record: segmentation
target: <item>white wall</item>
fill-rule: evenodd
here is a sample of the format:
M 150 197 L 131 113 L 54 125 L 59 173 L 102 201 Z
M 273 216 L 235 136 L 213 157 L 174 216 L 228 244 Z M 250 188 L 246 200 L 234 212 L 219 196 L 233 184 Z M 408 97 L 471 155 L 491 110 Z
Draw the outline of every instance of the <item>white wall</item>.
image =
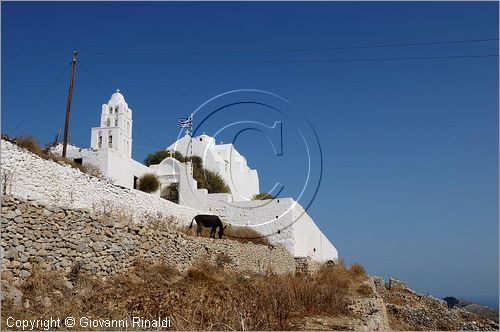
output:
M 310 257 L 317 261 L 336 260 L 339 255 L 332 243 L 328 240 L 303 208 L 291 198 L 283 198 L 271 200 L 262 200 L 239 202 L 231 201 L 231 197 L 226 194 L 208 194 L 205 189 L 196 189 L 197 182 L 189 178 L 191 164 L 181 164 L 181 167 L 179 188 L 180 204 L 204 210 L 221 217 L 224 223 L 242 226 L 251 226 L 262 235 L 267 236 L 271 243 L 283 245 L 296 257 Z
M 259 181 L 257 171 L 249 168 L 246 159 L 236 150 L 232 144 L 215 144 L 215 139 L 206 135 L 200 135 L 191 139 L 187 134 L 166 149 L 173 151 L 177 151 L 184 155 L 195 155 L 202 158 L 205 168 L 218 173 L 229 187 L 231 191 L 232 200 L 237 201 L 249 201 L 255 194 L 259 193 Z
M 1 166 L 2 174 L 9 174 L 14 175 L 8 183 L 7 193 L 22 198 L 49 205 L 73 208 L 90 208 L 99 207 L 106 203 L 107 208 L 120 209 L 133 215 L 134 220 L 139 221 L 144 214 L 160 214 L 166 216 L 172 215 L 183 224 L 189 223 L 194 216 L 203 212 L 186 206 L 182 206 L 140 191 L 121 187 L 106 181 L 88 175 L 66 165 L 64 166 L 49 160 L 45 160 L 2 139 L 1 144 Z
M 123 188 L 106 181 L 92 177 L 68 166 L 64 166 L 49 160 L 44 160 L 8 142 L 1 140 L 1 172 L 15 175 L 9 182 L 7 193 L 23 198 L 50 205 L 74 208 L 91 208 L 104 204 L 110 207 L 122 209 L 133 214 L 135 220 L 139 220 L 145 214 L 173 215 L 183 224 L 188 224 L 195 215 L 203 213 L 219 215 L 224 222 L 236 225 L 253 226 L 255 230 L 264 235 L 269 235 L 270 242 L 276 245 L 281 244 L 296 257 L 310 257 L 316 260 L 338 259 L 337 251 L 299 204 L 290 198 L 261 201 L 233 202 L 228 194 L 208 194 L 205 189 L 191 189 L 187 184 L 190 172 L 190 164 L 181 164 L 179 193 L 181 205 L 133 189 Z M 111 158 L 110 167 L 120 160 Z M 69 149 L 68 152 L 76 153 L 79 149 Z M 191 179 L 193 188 L 197 185 L 195 180 Z
M 98 167 L 102 174 L 116 184 L 122 186 L 133 189 L 134 176 L 138 178 L 147 173 L 154 173 L 154 170 L 112 149 L 104 148 L 98 150 L 92 149 L 84 149 L 68 145 L 67 152 L 67 158 L 70 159 L 83 158 L 83 165 L 91 164 L 92 165 Z M 50 151 L 53 153 L 58 154 L 62 154 L 62 144 L 59 144 Z M 154 194 L 159 196 L 159 190 Z

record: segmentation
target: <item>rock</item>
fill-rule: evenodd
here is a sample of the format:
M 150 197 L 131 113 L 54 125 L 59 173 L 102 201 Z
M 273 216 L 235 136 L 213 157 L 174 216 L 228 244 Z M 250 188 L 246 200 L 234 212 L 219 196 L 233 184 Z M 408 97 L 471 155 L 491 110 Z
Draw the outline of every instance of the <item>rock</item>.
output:
M 90 287 L 85 287 L 78 291 L 78 295 L 84 298 L 89 298 L 92 294 L 92 288 Z
M 393 278 L 390 278 L 388 288 L 392 290 L 408 289 L 407 283 Z
M 23 308 L 25 309 L 29 309 L 32 305 L 31 301 L 28 299 L 26 299 L 23 304 Z
M 16 248 L 12 247 L 6 252 L 5 251 L 5 256 L 3 256 L 7 259 L 14 259 L 14 260 L 18 259 L 18 252 Z
M 11 285 L 10 285 L 6 293 L 6 298 L 9 300 L 11 300 L 14 306 L 18 307 L 22 306 L 23 293 L 18 289 Z
M 42 297 L 41 302 L 42 305 L 46 308 L 48 308 L 52 306 L 52 302 L 50 298 L 51 297 Z
M 8 210 L 4 215 L 3 213 L 3 217 L 7 219 L 14 219 L 16 217 L 16 213 L 14 211 L 10 210 Z
M 61 291 L 57 290 L 56 290 L 54 291 L 53 292 L 54 296 L 59 299 L 62 299 L 63 297 L 63 295 Z
M 105 250 L 106 246 L 107 245 L 103 242 L 95 242 L 94 241 L 93 246 L 94 251 L 99 252 L 101 252 Z
M 2 271 L 1 278 L 2 280 L 11 281 L 12 281 L 14 276 L 13 275 L 12 271 L 7 270 L 3 270 L 5 271 Z
M 90 248 L 86 241 L 85 240 L 80 242 L 79 242 L 76 247 L 76 250 L 81 253 L 85 253 L 91 250 L 90 249 Z
M 69 280 L 67 280 L 64 282 L 64 286 L 69 290 L 72 290 L 74 286 L 73 285 Z
M 377 291 L 377 292 L 384 291 L 385 289 L 385 282 L 384 277 L 380 276 L 373 276 L 372 279 L 374 283 L 375 287 Z
M 27 271 L 29 270 L 24 270 L 24 269 L 20 271 L 20 277 L 23 279 L 25 279 L 29 277 L 30 275 L 31 277 L 31 272 Z

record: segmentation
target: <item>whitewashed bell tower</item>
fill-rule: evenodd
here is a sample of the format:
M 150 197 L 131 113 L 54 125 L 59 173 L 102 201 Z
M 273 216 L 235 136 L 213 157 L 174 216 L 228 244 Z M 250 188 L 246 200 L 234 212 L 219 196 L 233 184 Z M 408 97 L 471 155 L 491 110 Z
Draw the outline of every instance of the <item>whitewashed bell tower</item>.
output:
M 132 146 L 132 111 L 129 107 L 119 89 L 114 93 L 111 97 L 107 104 L 103 104 L 101 116 L 100 127 L 96 127 L 92 128 L 91 143 L 91 148 L 96 149 L 110 149 L 125 157 L 131 158 Z

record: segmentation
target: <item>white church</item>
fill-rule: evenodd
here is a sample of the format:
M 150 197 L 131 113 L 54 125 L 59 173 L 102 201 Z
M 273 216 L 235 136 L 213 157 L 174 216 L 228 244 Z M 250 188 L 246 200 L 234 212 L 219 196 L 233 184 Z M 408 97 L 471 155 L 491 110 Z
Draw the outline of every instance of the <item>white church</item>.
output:
M 204 134 L 193 138 L 188 133 L 165 149 L 171 151 L 177 151 L 184 155 L 193 155 L 201 157 L 205 168 L 219 174 L 230 188 L 230 193 L 209 194 L 206 189 L 199 189 L 196 180 L 192 178 L 191 162 L 183 163 L 171 157 L 165 159 L 159 164 L 146 166 L 132 159 L 132 110 L 119 90 L 115 90 L 107 104 L 102 104 L 100 126 L 92 128 L 90 148 L 83 148 L 67 145 L 67 157 L 78 163 L 89 164 L 97 167 L 103 175 L 118 185 L 132 189 L 137 189 L 139 177 L 147 173 L 157 174 L 161 184 L 160 189 L 152 194 L 161 199 L 169 199 L 178 204 L 191 207 L 206 213 L 219 215 L 224 222 L 235 225 L 250 226 L 263 235 L 267 236 L 271 243 L 284 245 L 295 257 L 309 257 L 317 261 L 335 260 L 339 257 L 337 251 L 301 206 L 291 198 L 282 198 L 271 200 L 252 200 L 253 196 L 259 193 L 259 178 L 256 170 L 250 169 L 245 158 L 235 148 L 233 144 L 217 144 L 214 138 Z M 172 200 L 171 192 L 172 184 L 176 184 L 177 196 Z M 61 153 L 63 147 L 59 145 L 54 149 L 54 153 Z

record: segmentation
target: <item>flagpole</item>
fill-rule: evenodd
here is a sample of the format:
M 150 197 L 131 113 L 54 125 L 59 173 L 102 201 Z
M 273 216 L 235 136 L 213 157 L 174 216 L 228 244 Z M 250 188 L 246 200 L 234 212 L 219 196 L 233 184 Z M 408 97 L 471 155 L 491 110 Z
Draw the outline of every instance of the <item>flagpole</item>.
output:
M 192 125 L 193 115 L 192 113 L 190 116 L 190 125 L 189 129 L 190 137 L 190 146 L 191 152 L 190 150 L 191 158 L 191 178 L 194 178 L 194 165 L 192 160 L 193 154 L 192 138 L 193 134 L 192 129 L 193 123 Z

